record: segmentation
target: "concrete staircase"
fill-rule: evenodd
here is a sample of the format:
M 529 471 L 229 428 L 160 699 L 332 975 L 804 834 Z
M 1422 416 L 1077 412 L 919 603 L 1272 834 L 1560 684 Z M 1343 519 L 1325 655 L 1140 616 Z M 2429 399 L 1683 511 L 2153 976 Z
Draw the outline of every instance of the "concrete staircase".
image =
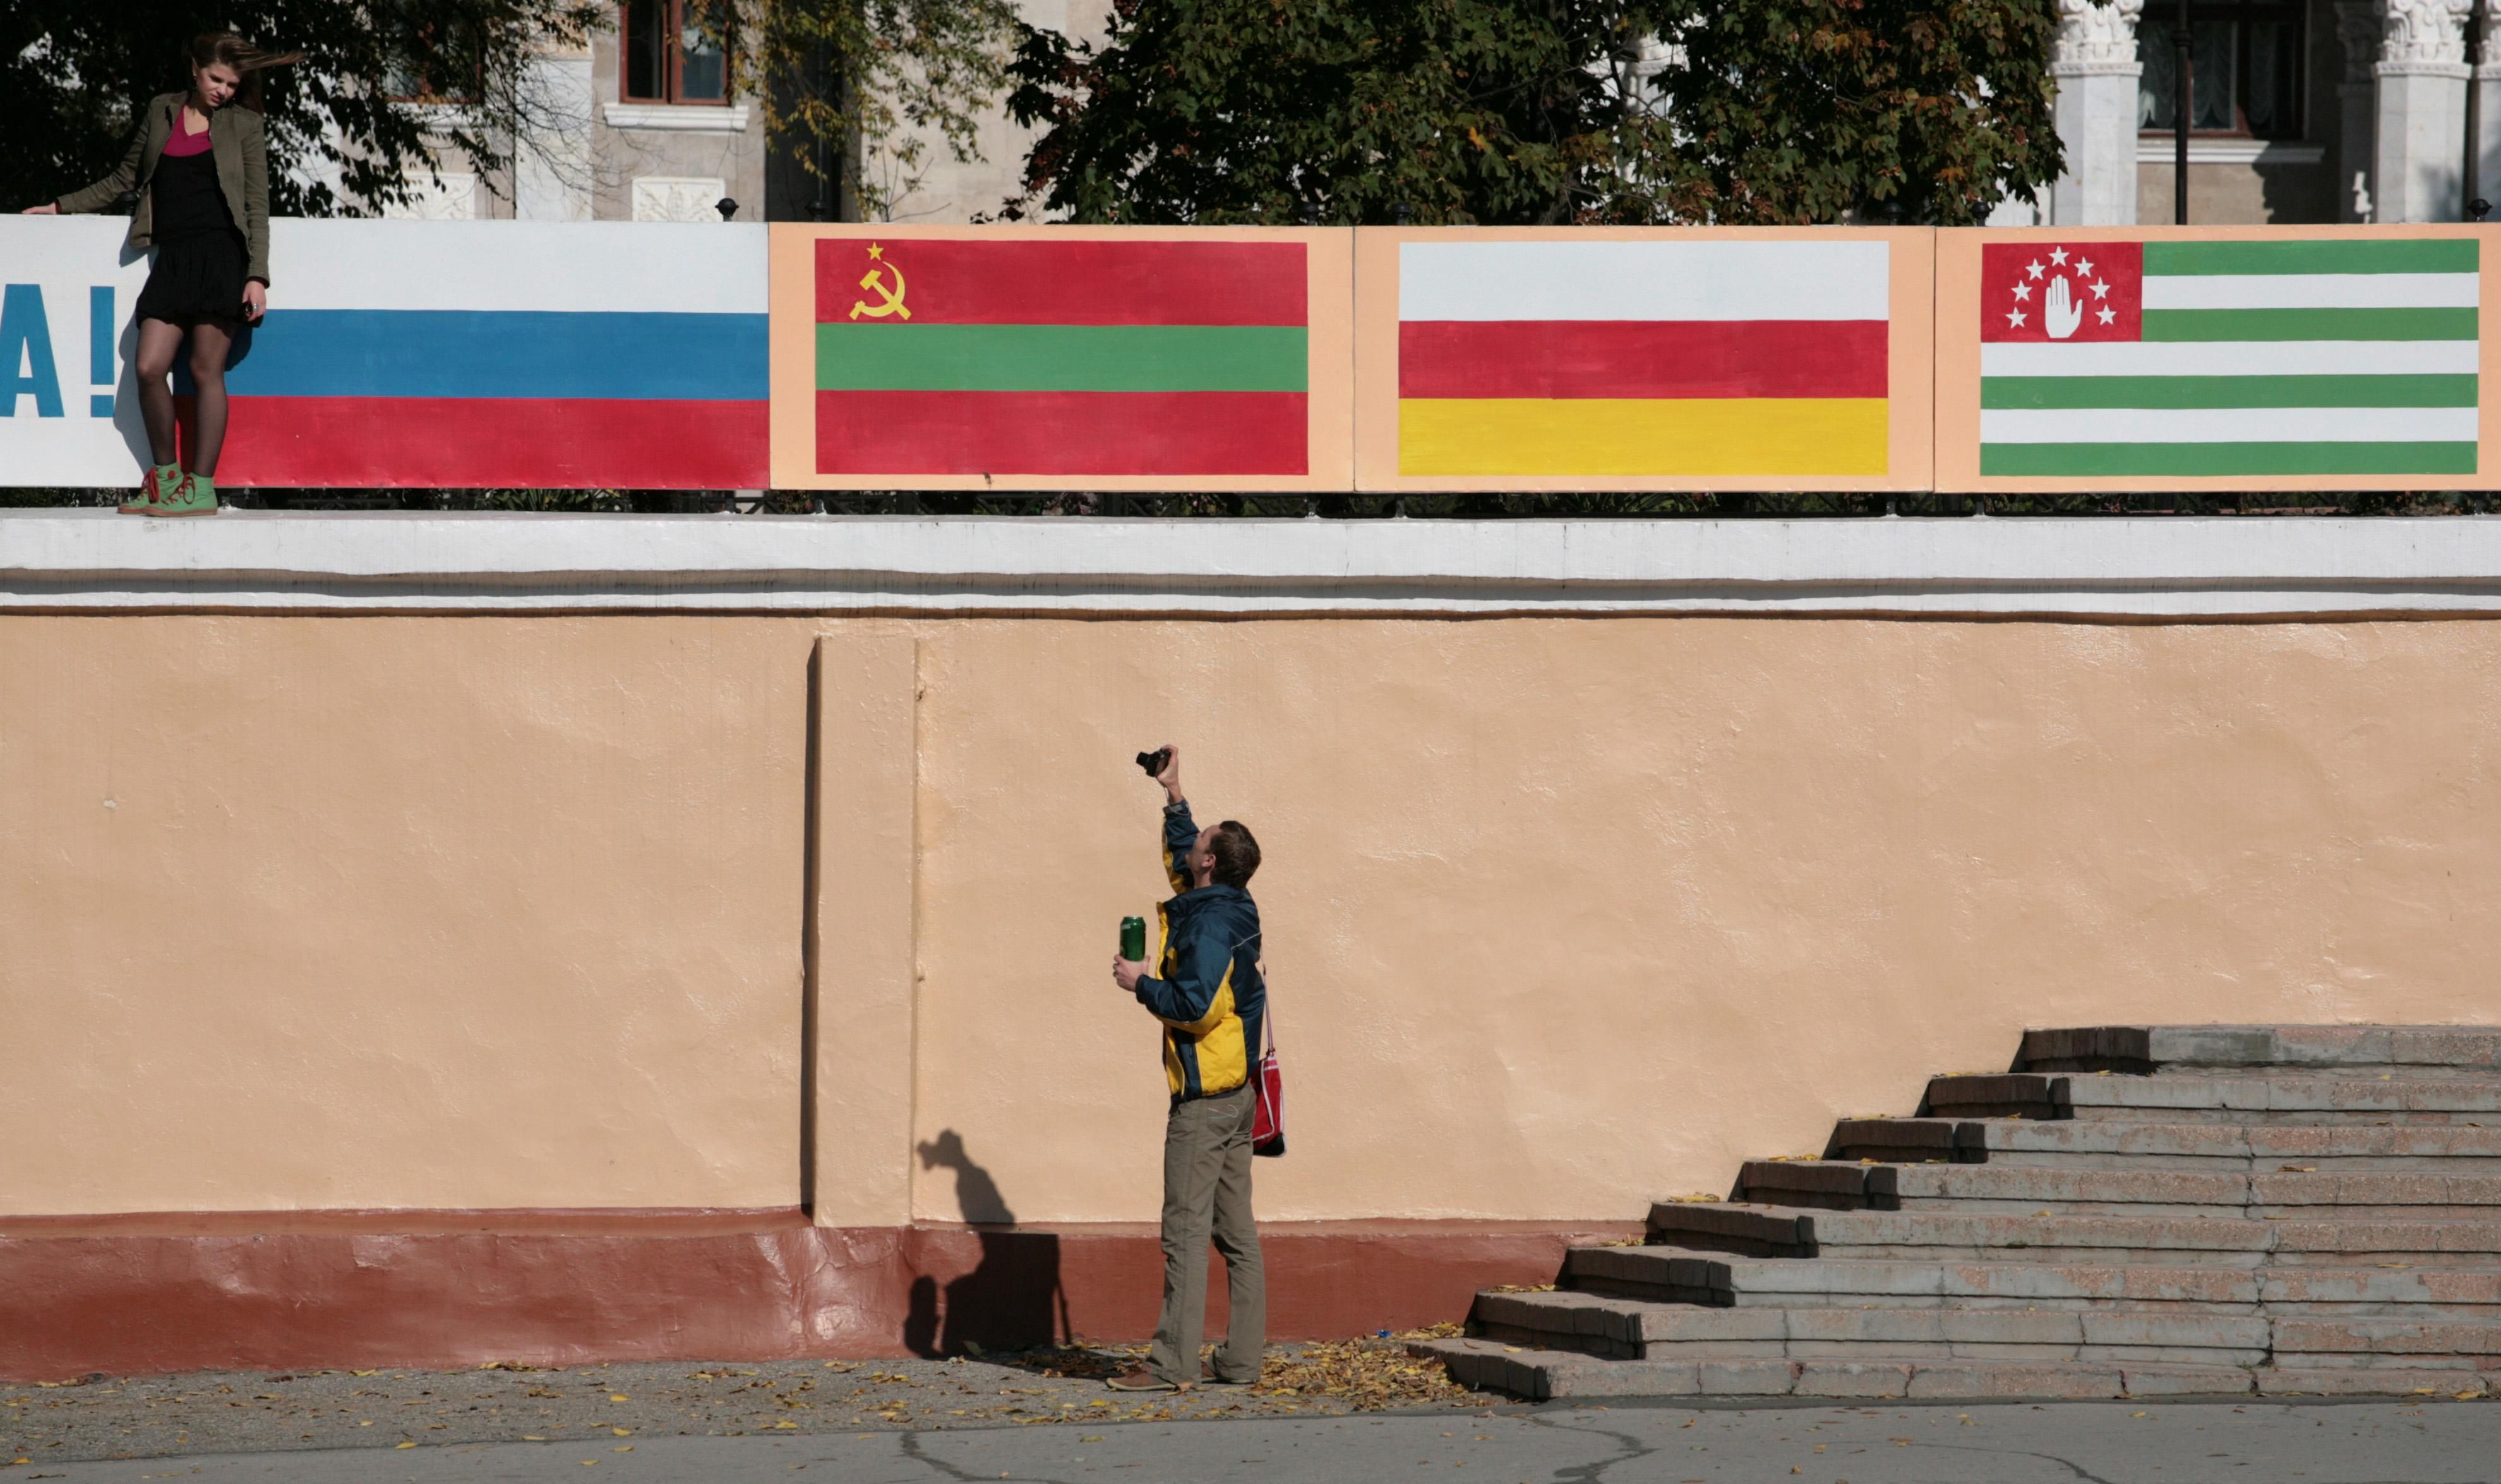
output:
M 1785 1396 L 1846 1398 L 2029 1399 L 2220 1395 L 2501 1395 L 2501 1030 L 2451 1027 L 2113 1027 L 2027 1032 L 2012 1073 L 1933 1077 L 1917 1117 L 1844 1119 L 1821 1159 L 1748 1161 L 1731 1201 L 1655 1204 L 1645 1244 L 1573 1247 L 1553 1290 L 1479 1294 L 1468 1338 L 1420 1343 L 1463 1383 L 1531 1397 Z

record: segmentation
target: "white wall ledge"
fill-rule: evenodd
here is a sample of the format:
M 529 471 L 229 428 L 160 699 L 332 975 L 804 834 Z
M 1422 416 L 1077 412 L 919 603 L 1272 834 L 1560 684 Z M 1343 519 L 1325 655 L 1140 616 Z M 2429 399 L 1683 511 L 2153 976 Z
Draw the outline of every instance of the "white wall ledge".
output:
M 0 511 L 0 610 L 816 611 L 1432 614 L 1721 612 L 2160 618 L 2501 612 L 2501 518 L 2178 517 L 1589 521 L 1298 520 L 227 512 L 209 520 L 160 521 L 98 511 Z
M 603 105 L 602 119 L 612 128 L 674 132 L 745 133 L 750 123 L 750 108 L 747 104 L 704 105 L 630 104 L 614 102 Z

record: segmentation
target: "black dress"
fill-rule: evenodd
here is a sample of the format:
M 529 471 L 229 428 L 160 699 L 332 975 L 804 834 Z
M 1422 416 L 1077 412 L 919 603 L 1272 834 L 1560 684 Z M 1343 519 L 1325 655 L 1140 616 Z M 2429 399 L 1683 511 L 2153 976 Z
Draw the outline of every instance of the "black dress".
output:
M 232 331 L 243 323 L 243 299 L 248 264 L 245 239 L 233 219 L 217 178 L 213 149 L 191 155 L 161 155 L 150 181 L 154 265 L 134 308 L 137 317 L 165 320 L 187 328 L 205 322 Z

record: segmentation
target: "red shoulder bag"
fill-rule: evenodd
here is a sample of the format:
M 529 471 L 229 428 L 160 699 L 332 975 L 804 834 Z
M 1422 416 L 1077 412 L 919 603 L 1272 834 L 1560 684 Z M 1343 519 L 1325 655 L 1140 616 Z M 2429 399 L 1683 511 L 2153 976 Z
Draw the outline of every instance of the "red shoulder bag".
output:
M 1262 1017 L 1266 1048 L 1254 1067 L 1253 1085 L 1256 1102 L 1251 1138 L 1253 1156 L 1280 1157 L 1286 1152 L 1282 1073 L 1275 1042 L 1272 1006 Z

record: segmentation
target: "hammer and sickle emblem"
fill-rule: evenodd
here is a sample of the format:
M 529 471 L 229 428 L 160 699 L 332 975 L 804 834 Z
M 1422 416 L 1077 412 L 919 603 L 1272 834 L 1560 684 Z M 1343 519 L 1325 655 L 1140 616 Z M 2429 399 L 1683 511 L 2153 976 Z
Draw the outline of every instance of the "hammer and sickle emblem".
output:
M 887 261 L 871 267 L 859 282 L 860 287 L 880 296 L 882 302 L 874 307 L 864 301 L 855 301 L 850 312 L 850 318 L 855 320 L 863 315 L 876 318 L 897 316 L 908 321 L 913 313 L 905 304 L 906 283 L 899 266 Z M 870 254 L 873 259 L 882 257 L 882 247 L 872 244 Z M 884 280 L 884 274 L 892 274 L 891 287 Z

